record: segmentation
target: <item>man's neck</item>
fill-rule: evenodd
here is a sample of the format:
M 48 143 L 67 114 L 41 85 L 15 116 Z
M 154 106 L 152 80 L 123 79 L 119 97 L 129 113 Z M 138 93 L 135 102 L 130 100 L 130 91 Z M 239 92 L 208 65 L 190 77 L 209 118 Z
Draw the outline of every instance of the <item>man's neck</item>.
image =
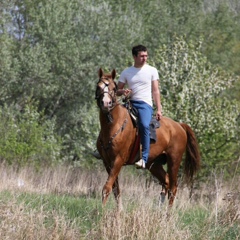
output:
M 137 68 L 142 68 L 145 64 L 146 66 L 146 63 L 142 64 L 138 64 L 134 63 L 134 67 Z

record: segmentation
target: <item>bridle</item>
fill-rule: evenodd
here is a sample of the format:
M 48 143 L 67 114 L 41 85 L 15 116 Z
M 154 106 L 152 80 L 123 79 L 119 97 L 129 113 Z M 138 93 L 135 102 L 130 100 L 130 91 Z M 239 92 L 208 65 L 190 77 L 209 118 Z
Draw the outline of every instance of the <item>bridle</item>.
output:
M 109 124 L 113 123 L 112 110 L 119 104 L 117 100 L 117 85 L 115 81 L 114 80 L 113 74 L 112 72 L 112 77 L 109 75 L 103 75 L 101 70 L 99 78 L 100 77 L 97 83 L 95 98 L 97 100 L 97 104 L 106 117 Z M 101 133 L 100 131 L 99 139 L 101 146 L 107 154 L 110 147 L 111 147 L 112 143 L 119 133 L 123 131 L 128 121 L 127 114 L 128 116 L 128 112 L 126 110 L 126 116 L 122 124 L 112 136 L 109 140 L 107 146 L 104 146 L 104 144 L 101 137 Z M 109 101 L 111 104 L 111 106 L 103 108 L 103 105 L 100 105 L 104 102 L 100 102 L 103 100 L 105 94 L 109 96 Z M 111 87 L 111 83 L 113 85 L 112 89 L 108 89 Z
M 108 110 L 104 110 L 108 112 L 109 112 L 114 109 L 117 104 L 116 95 L 117 89 L 117 85 L 113 80 L 113 82 L 115 86 L 112 90 L 109 91 L 109 86 L 111 83 L 109 78 L 104 76 L 98 80 L 97 85 L 102 91 L 99 94 L 98 91 L 98 87 L 96 90 L 95 98 L 100 109 L 101 109 L 101 104 L 100 102 L 104 94 L 108 94 L 111 100 L 111 107 L 108 108 Z M 99 84 L 102 83 L 104 84 L 104 87 L 100 87 Z M 107 88 L 108 88 L 108 90 L 104 90 Z

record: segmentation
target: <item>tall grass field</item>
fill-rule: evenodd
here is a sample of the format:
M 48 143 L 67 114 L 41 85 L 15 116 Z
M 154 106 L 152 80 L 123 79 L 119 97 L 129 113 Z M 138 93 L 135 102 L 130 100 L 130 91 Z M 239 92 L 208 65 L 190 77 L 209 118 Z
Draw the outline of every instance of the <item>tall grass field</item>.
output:
M 105 207 L 103 207 L 101 201 L 101 190 L 107 178 L 107 175 L 100 162 L 95 171 L 91 171 L 78 168 L 62 166 L 57 168 L 45 169 L 37 171 L 30 167 L 18 169 L 0 164 L 0 239 L 16 240 L 20 239 L 33 240 L 39 239 L 44 240 L 76 240 L 80 239 L 101 240 L 126 240 L 130 239 L 139 240 L 173 240 L 189 239 L 199 240 L 216 239 L 221 240 L 240 239 L 240 178 L 225 183 L 220 177 L 210 176 L 207 182 L 194 188 L 191 198 L 189 189 L 180 180 L 178 192 L 173 207 L 169 209 L 167 203 L 160 204 L 159 199 L 161 187 L 155 180 L 151 178 L 147 171 L 141 170 L 132 171 L 132 167 L 124 167 L 119 177 L 122 193 L 123 211 L 118 213 L 112 193 Z

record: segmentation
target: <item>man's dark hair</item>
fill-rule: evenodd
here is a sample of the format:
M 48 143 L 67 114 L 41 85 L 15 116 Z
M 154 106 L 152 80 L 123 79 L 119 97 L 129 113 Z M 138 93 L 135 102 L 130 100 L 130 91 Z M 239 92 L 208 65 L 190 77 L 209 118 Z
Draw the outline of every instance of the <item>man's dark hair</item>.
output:
M 141 45 L 136 45 L 138 46 L 134 46 L 132 49 L 132 55 L 137 57 L 138 56 L 138 52 L 143 52 L 141 51 L 146 52 L 147 50 L 147 48 L 145 46 Z

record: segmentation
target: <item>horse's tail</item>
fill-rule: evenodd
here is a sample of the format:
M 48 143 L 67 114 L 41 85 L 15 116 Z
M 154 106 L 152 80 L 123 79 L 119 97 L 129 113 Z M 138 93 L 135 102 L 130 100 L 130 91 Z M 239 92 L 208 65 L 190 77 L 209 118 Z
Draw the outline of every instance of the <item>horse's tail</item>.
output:
M 194 174 L 199 170 L 200 166 L 200 153 L 196 137 L 192 129 L 188 125 L 184 123 L 180 123 L 180 124 L 186 132 L 187 134 L 187 140 L 186 153 L 186 157 L 184 165 L 184 171 L 186 178 L 187 181 L 192 181 Z

